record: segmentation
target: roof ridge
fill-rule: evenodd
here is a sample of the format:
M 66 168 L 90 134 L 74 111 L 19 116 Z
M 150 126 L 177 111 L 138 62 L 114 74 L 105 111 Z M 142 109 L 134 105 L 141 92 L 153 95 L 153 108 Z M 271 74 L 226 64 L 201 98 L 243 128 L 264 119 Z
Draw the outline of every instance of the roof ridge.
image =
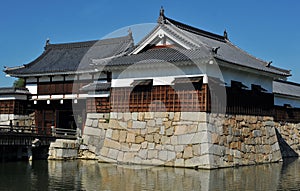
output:
M 282 80 L 276 79 L 278 80 L 273 80 L 276 82 L 288 84 L 298 86 L 300 87 L 300 83 L 289 81 Z
M 102 45 L 109 44 L 118 43 L 122 41 L 130 40 L 130 36 L 128 35 L 125 36 L 117 37 L 103 39 L 97 40 L 93 40 L 77 42 L 62 43 L 52 44 L 47 44 L 45 47 L 45 49 L 56 48 L 60 49 L 63 48 L 74 48 L 89 47 L 95 45 L 97 45 L 96 46 L 101 44 Z
M 224 42 L 226 41 L 224 36 L 217 34 L 201 29 L 188 25 L 172 19 L 165 16 L 165 20 L 171 23 L 179 28 L 187 31 L 190 32 L 200 35 L 217 40 Z

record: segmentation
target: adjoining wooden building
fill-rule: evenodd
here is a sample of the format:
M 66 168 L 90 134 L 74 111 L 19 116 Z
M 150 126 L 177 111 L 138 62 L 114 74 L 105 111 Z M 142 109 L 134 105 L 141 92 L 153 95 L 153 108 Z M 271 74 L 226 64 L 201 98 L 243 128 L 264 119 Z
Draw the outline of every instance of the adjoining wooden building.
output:
M 33 124 L 28 124 L 30 120 L 29 119 L 29 114 L 31 113 L 31 109 L 28 100 L 29 100 L 30 92 L 25 88 L 10 88 L 12 87 L 7 88 L 3 87 L 5 88 L 0 88 L 0 125 L 8 125 L 11 123 L 15 125 L 25 125 L 26 122 L 28 126 Z
M 111 73 L 105 71 L 98 73 L 93 66 L 92 59 L 110 58 L 124 54 L 132 47 L 133 41 L 132 37 L 129 35 L 123 37 L 85 42 L 58 44 L 51 44 L 47 41 L 44 52 L 40 56 L 30 63 L 20 67 L 6 69 L 5 72 L 9 75 L 25 79 L 26 87 L 31 94 L 29 102 L 35 110 L 35 115 L 36 125 L 40 128 L 51 128 L 51 126 L 68 129 L 76 129 L 77 124 L 81 130 L 85 119 L 86 94 L 80 92 L 80 88 L 96 80 L 110 81 Z M 76 107 L 71 106 L 76 104 Z

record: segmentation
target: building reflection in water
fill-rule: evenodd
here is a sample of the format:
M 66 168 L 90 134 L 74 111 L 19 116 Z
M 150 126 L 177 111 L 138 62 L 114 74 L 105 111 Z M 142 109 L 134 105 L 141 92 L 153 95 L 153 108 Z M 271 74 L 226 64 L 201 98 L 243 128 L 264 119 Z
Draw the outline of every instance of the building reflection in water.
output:
M 16 190 L 20 188 L 24 188 L 24 190 L 122 190 L 126 191 L 137 190 L 200 190 L 204 191 L 213 190 L 298 190 L 300 183 L 300 159 L 288 160 L 283 163 L 278 163 L 234 168 L 230 168 L 211 170 L 199 170 L 179 168 L 127 165 L 119 165 L 100 163 L 96 161 L 33 161 L 32 164 L 24 162 L 22 163 L 2 163 L 0 166 L 0 176 L 1 180 L 0 185 L 0 190 Z
M 242 167 L 236 168 L 231 168 L 212 170 L 199 170 L 179 168 L 159 167 L 132 166 L 126 165 L 116 165 L 101 163 L 94 161 L 65 162 L 49 161 L 49 177 L 61 177 L 61 181 L 64 181 L 65 183 L 74 181 L 72 185 L 80 182 L 80 186 L 75 187 L 72 189 L 97 190 L 151 190 L 230 190 L 276 190 L 280 181 L 283 165 L 282 163 Z

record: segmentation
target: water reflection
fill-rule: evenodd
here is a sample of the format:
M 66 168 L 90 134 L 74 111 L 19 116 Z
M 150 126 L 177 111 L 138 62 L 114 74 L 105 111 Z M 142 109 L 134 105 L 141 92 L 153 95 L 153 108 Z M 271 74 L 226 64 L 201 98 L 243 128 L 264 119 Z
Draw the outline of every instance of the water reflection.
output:
M 31 163 L 20 162 L 8 163 L 0 163 L 0 190 L 126 190 L 204 190 L 202 191 L 212 190 L 298 190 L 300 183 L 300 174 L 299 170 L 300 164 L 300 160 L 296 159 L 281 163 L 235 168 L 230 168 L 214 170 L 198 170 L 178 168 L 151 167 L 118 165 L 99 163 L 96 161 L 34 161 Z

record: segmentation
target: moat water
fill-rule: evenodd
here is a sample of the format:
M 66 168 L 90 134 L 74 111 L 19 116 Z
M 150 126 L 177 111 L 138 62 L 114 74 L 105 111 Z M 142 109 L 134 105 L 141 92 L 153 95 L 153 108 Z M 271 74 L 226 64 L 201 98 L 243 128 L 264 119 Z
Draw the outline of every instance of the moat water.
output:
M 300 190 L 300 159 L 289 159 L 283 163 L 279 163 L 233 168 L 229 168 L 213 170 L 199 170 L 178 168 L 160 167 L 137 166 L 133 165 L 131 166 L 100 163 L 96 161 L 43 161 L 21 162 L 6 162 L 0 163 L 0 190 L 76 190 L 85 190 L 89 191 L 100 190 L 123 191 L 144 190 L 202 190 L 200 191 L 212 190 Z

